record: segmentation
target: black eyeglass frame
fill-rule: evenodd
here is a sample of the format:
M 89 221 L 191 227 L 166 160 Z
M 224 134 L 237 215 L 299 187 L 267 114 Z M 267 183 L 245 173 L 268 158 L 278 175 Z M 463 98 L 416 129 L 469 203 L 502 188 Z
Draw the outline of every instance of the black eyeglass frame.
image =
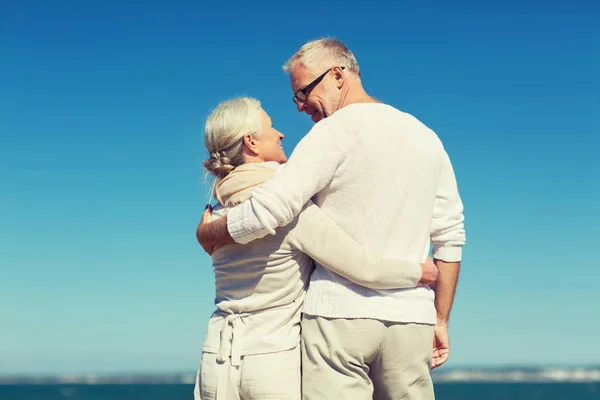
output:
M 303 88 L 297 91 L 293 97 L 293 101 L 296 105 L 298 102 L 306 102 L 310 93 L 324 78 L 324 77 L 336 67 L 332 67 L 326 71 L 310 83 Z M 343 70 L 346 68 L 343 66 L 339 67 Z

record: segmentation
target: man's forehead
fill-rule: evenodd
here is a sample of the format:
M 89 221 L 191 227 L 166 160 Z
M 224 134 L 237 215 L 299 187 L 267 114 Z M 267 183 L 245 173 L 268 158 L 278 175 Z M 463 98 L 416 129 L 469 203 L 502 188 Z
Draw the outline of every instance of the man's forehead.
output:
M 306 67 L 301 64 L 296 64 L 290 71 L 290 80 L 293 93 L 301 89 L 310 83 L 314 79 L 313 75 Z

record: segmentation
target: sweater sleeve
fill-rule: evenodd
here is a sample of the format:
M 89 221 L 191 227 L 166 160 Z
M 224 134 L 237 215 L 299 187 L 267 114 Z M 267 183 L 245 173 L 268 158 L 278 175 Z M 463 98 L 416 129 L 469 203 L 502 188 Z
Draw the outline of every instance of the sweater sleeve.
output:
M 332 220 L 316 205 L 309 201 L 306 206 L 299 215 L 297 224 L 288 237 L 292 246 L 306 254 L 323 266 L 337 274 L 359 285 L 373 289 L 395 289 L 416 287 L 421 278 L 422 270 L 420 263 L 378 256 L 370 252 L 358 243 Z
M 274 177 L 252 193 L 251 198 L 243 203 L 231 209 L 227 217 L 227 227 L 230 235 L 238 243 L 244 244 L 274 233 L 276 228 L 289 224 L 299 213 L 308 200 L 327 185 L 332 179 L 344 155 L 340 142 L 336 133 L 324 120 L 314 125 L 311 130 L 299 143 L 287 163 L 278 170 Z
M 462 258 L 462 248 L 466 241 L 464 225 L 463 205 L 458 190 L 454 171 L 447 153 L 444 150 L 444 162 L 435 199 L 433 216 L 430 235 L 433 246 L 433 258 L 448 262 L 459 262 Z

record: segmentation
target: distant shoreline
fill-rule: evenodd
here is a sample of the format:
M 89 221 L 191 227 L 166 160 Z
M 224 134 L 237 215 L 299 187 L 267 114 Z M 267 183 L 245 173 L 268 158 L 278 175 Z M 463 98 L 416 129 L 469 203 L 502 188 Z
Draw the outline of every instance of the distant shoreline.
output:
M 434 370 L 432 376 L 435 383 L 538 383 L 569 383 L 600 382 L 600 366 L 592 367 L 565 367 L 525 368 L 458 368 Z M 171 374 L 149 373 L 123 373 L 119 374 L 100 374 L 28 375 L 24 374 L 0 375 L 0 385 L 94 385 L 117 384 L 194 384 L 196 375 L 192 373 L 175 373 Z

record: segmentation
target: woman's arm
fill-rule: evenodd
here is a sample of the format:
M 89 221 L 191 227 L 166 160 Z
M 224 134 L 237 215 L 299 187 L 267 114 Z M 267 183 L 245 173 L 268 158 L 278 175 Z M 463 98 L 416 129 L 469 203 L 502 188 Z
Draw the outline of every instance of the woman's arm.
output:
M 437 268 L 428 257 L 428 262 L 422 264 L 408 261 L 378 256 L 370 252 L 358 243 L 332 220 L 316 205 L 309 201 L 298 217 L 298 223 L 290 233 L 289 238 L 293 246 L 308 255 L 320 264 L 332 271 L 359 285 L 374 289 L 390 289 L 411 288 L 421 285 L 429 285 L 434 283 L 437 278 Z

